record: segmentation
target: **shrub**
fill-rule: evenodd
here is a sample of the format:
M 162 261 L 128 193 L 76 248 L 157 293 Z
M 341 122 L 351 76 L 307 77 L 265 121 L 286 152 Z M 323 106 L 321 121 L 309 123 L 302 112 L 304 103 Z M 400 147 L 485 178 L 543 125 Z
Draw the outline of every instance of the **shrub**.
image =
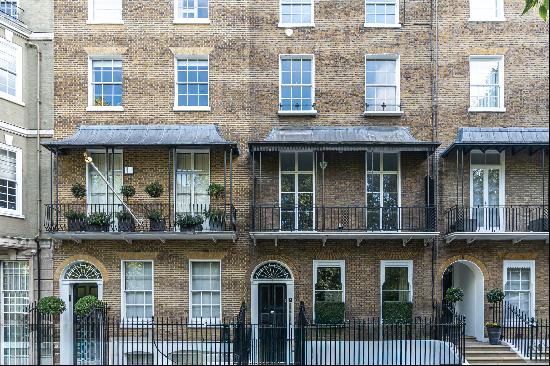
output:
M 89 225 L 98 226 L 105 226 L 110 224 L 111 222 L 111 218 L 107 213 L 101 212 L 96 212 L 88 215 L 86 219 L 86 223 Z
M 121 188 L 120 192 L 123 196 L 127 200 L 132 197 L 135 196 L 136 192 L 135 188 L 133 186 L 129 185 L 123 185 Z
M 51 296 L 42 298 L 38 302 L 37 307 L 39 312 L 43 314 L 54 315 L 52 316 L 57 316 L 61 314 L 66 310 L 66 306 L 65 302 L 61 299 L 55 296 Z
M 123 211 L 119 211 L 116 215 L 119 220 L 128 220 L 133 218 L 133 217 L 130 212 L 126 210 L 121 210 Z
M 493 322 L 488 322 L 484 324 L 486 325 L 485 326 L 490 328 L 492 327 L 496 328 L 500 328 L 502 324 Z
M 65 213 L 65 217 L 68 219 L 73 220 L 85 220 L 87 215 L 85 214 L 87 213 L 79 211 L 73 210 L 69 210 Z
M 410 323 L 412 319 L 412 312 L 413 306 L 412 302 L 401 302 L 387 301 L 383 303 L 383 308 L 382 315 L 384 323 L 397 324 L 406 323 Z
M 464 293 L 462 289 L 460 288 L 452 287 L 448 289 L 447 288 L 444 299 L 449 302 L 453 304 L 457 302 L 465 300 L 464 299 Z
M 225 188 L 223 185 L 215 183 L 211 183 L 207 189 L 207 193 L 208 193 L 210 197 L 217 198 L 222 197 L 225 192 Z
M 182 227 L 188 228 L 203 224 L 204 220 L 202 216 L 200 215 L 183 214 L 178 214 L 176 218 L 176 224 Z
M 71 188 L 71 190 L 72 194 L 75 198 L 80 199 L 84 198 L 86 195 L 86 189 L 84 185 L 80 183 L 75 183 Z
M 315 305 L 315 320 L 316 324 L 328 324 L 332 325 L 337 324 L 343 324 L 345 320 L 345 302 L 324 302 L 318 301 Z
M 155 181 L 155 182 L 148 184 L 144 189 L 147 194 L 152 198 L 157 198 L 161 196 L 163 194 L 164 190 L 161 184 L 157 181 Z
M 146 217 L 150 220 L 155 221 L 159 221 L 165 218 L 160 210 L 153 209 L 146 211 Z
M 205 217 L 209 219 L 213 222 L 223 222 L 225 217 L 225 213 L 223 210 L 215 209 L 210 209 L 204 213 Z
M 93 310 L 102 306 L 102 302 L 92 295 L 88 295 L 81 298 L 77 301 L 74 307 L 74 311 L 76 315 L 82 316 L 87 315 Z
M 487 293 L 486 298 L 487 296 L 487 301 L 492 304 L 497 303 L 498 303 L 504 300 L 505 296 L 504 292 L 500 289 L 498 288 L 494 288 L 490 290 Z

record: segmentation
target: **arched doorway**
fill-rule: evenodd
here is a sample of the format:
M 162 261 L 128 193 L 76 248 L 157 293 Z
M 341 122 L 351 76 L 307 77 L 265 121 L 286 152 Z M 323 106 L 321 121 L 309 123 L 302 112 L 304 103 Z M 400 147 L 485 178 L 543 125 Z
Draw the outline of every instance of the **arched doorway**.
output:
M 449 265 L 444 272 L 442 278 L 442 297 L 444 297 L 446 290 L 450 287 L 456 287 L 461 288 L 464 292 L 464 300 L 456 304 L 456 311 L 466 317 L 465 334 L 468 336 L 474 336 L 478 341 L 483 341 L 484 337 L 484 276 L 480 268 L 473 262 L 466 260 L 458 260 Z
M 103 277 L 100 270 L 94 265 L 86 261 L 75 261 L 66 266 L 60 277 L 60 297 L 65 303 L 68 309 L 61 315 L 60 328 L 60 352 L 61 364 L 68 365 L 75 363 L 74 354 L 73 323 L 73 316 L 74 306 L 79 298 L 89 295 L 93 295 L 100 299 L 103 297 Z
M 284 264 L 277 261 L 267 261 L 259 265 L 253 270 L 251 278 L 251 322 L 257 330 L 253 332 L 254 342 L 260 346 L 256 349 L 255 359 L 262 363 L 274 364 L 281 363 L 292 364 L 292 354 L 290 350 L 292 333 L 292 320 L 294 316 L 293 300 L 294 296 L 294 280 L 291 270 Z

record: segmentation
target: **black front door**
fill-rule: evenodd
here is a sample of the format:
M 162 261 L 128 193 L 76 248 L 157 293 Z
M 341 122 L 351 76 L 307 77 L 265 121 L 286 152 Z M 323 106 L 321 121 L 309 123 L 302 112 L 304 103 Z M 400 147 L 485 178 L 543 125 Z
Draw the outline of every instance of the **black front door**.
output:
M 73 287 L 73 293 L 72 297 L 73 297 L 72 301 L 73 309 L 72 309 L 74 312 L 74 306 L 80 298 L 90 295 L 94 295 L 97 299 L 98 295 L 98 288 L 97 284 L 93 283 L 91 284 L 74 284 Z
M 287 289 L 285 284 L 260 284 L 258 288 L 259 290 L 259 299 L 258 303 L 259 309 L 259 332 L 258 336 L 259 340 L 259 362 L 268 364 L 281 363 L 286 363 L 287 347 Z
M 71 304 L 72 304 L 73 320 L 74 343 L 73 360 L 75 365 L 96 365 L 101 364 L 101 357 L 99 337 L 99 327 L 93 320 L 83 319 L 79 319 L 74 312 L 75 305 L 79 299 L 89 295 L 98 296 L 98 288 L 97 284 L 74 284 L 73 287 Z

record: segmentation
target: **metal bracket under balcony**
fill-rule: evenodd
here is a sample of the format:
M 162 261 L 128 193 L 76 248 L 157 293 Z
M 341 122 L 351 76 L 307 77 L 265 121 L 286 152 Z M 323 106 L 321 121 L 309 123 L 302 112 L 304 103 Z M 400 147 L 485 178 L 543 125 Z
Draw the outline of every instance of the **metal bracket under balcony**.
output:
M 514 243 L 518 243 L 524 241 L 545 241 L 548 245 L 549 241 L 549 236 L 548 232 L 458 232 L 449 234 L 444 237 L 446 243 L 450 243 L 454 241 L 463 240 L 467 241 L 469 243 L 476 241 L 511 241 Z
M 210 231 L 192 232 L 188 233 L 184 232 L 168 231 L 163 232 L 87 232 L 53 232 L 45 233 L 43 237 L 60 240 L 69 240 L 80 243 L 85 240 L 104 240 L 125 241 L 129 243 L 133 241 L 160 241 L 164 243 L 170 240 L 182 240 L 211 241 L 215 243 L 219 241 L 231 241 L 235 242 L 237 235 L 235 232 L 226 232 Z
M 327 240 L 348 240 L 355 241 L 358 247 L 363 241 L 380 240 L 400 240 L 404 245 L 413 240 L 423 240 L 425 244 L 430 240 L 439 236 L 440 232 L 389 232 L 385 231 L 369 232 L 324 232 L 314 231 L 296 232 L 273 231 L 269 232 L 249 232 L 255 246 L 258 240 L 273 240 L 277 246 L 279 240 L 320 240 L 324 246 Z

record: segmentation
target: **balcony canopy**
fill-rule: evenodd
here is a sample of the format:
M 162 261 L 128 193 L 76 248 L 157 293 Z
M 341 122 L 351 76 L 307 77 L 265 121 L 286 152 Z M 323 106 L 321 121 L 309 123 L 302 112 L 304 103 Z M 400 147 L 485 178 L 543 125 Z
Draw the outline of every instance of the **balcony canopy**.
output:
M 237 152 L 237 144 L 229 142 L 222 137 L 216 125 L 82 125 L 72 136 L 61 140 L 51 140 L 42 144 L 50 150 L 62 149 L 102 148 L 113 147 L 139 147 L 156 146 L 171 147 L 226 146 L 231 148 Z
M 341 127 L 324 127 L 296 128 L 273 128 L 265 140 L 252 142 L 249 143 L 250 151 L 279 151 L 300 149 L 318 151 L 405 151 L 417 151 L 433 153 L 440 143 L 421 141 L 417 140 L 406 127 L 371 127 L 363 126 Z
M 474 127 L 463 127 L 458 130 L 457 138 L 454 143 L 447 148 L 442 154 L 443 158 L 447 156 L 457 149 L 461 148 L 467 151 L 478 149 L 485 151 L 490 149 L 500 151 L 510 148 L 518 150 L 529 148 L 531 152 L 542 149 L 548 149 L 549 143 L 549 128 L 496 128 Z

